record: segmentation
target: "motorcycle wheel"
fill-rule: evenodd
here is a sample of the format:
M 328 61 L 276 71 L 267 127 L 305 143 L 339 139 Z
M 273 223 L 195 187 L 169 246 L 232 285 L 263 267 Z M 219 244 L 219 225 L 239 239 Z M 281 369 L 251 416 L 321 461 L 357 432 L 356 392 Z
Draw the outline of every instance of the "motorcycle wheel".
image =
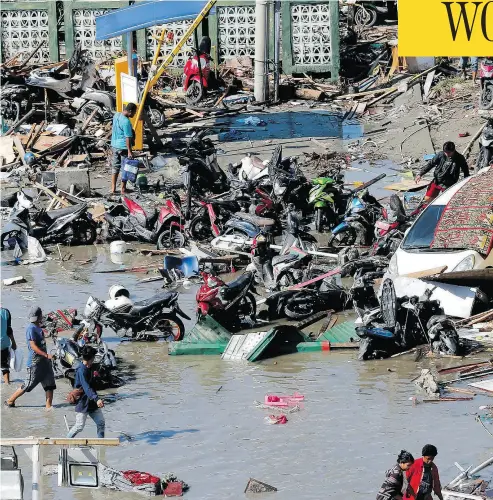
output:
M 204 217 L 199 215 L 192 219 L 189 230 L 191 235 L 194 240 L 199 241 L 207 241 L 214 236 L 211 230 L 210 224 L 208 219 Z
M 456 339 L 451 337 L 447 335 L 442 340 L 442 345 L 446 346 L 447 350 L 447 354 L 452 355 L 457 355 L 458 353 L 458 343 Z
M 96 233 L 96 229 L 93 224 L 86 221 L 80 221 L 77 225 L 75 232 L 75 241 L 80 245 L 89 245 L 93 243 L 96 239 L 97 235 Z
M 335 235 L 331 234 L 329 235 L 328 242 L 327 246 L 337 247 L 348 246 L 354 245 L 356 238 L 356 233 L 352 227 L 349 227 L 347 231 L 343 233 L 339 233 Z
M 256 303 L 255 299 L 251 293 L 247 293 L 244 298 L 240 301 L 236 310 L 236 314 L 239 319 L 249 317 L 252 321 L 256 322 Z
M 323 209 L 321 208 L 317 208 L 315 212 L 315 230 L 320 234 L 323 230 Z
M 281 290 L 289 287 L 295 284 L 294 278 L 293 277 L 290 273 L 286 273 L 279 279 L 278 284 Z
M 284 311 L 285 315 L 289 318 L 298 320 L 307 318 L 316 312 L 316 309 L 313 303 L 312 297 L 308 297 L 304 302 L 292 302 L 291 304 L 289 300 L 285 306 Z
M 481 99 L 481 108 L 484 109 L 489 109 L 493 108 L 493 84 L 488 84 L 490 83 L 485 82 L 484 87 L 481 92 L 480 101 Z
M 185 99 L 188 104 L 196 104 L 202 100 L 204 94 L 204 90 L 202 85 L 197 81 L 193 80 L 187 90 L 186 93 Z
M 161 331 L 166 338 L 172 337 L 174 341 L 180 341 L 183 339 L 185 332 L 185 328 L 183 323 L 176 315 L 172 314 L 162 314 L 158 319 L 153 322 L 152 329 Z
M 1 241 L 0 244 L 2 252 L 5 248 L 9 248 L 11 247 L 7 245 L 9 240 L 13 238 L 18 239 L 20 238 L 20 234 L 19 231 L 12 231 L 2 235 Z
M 163 113 L 157 109 L 149 107 L 146 107 L 146 112 L 149 118 L 151 123 L 154 128 L 159 129 L 163 127 L 165 123 L 165 118 Z
M 183 234 L 179 231 L 175 229 L 167 229 L 162 232 L 158 238 L 157 245 L 157 250 L 164 250 L 174 248 L 178 248 L 182 247 L 185 243 L 185 238 Z
M 88 103 L 83 106 L 76 118 L 78 122 L 84 123 L 91 115 L 96 108 L 98 110 L 95 114 L 92 119 L 100 123 L 104 123 L 104 113 L 99 105 L 94 103 Z
M 376 10 L 368 7 L 357 7 L 354 16 L 354 22 L 358 27 L 362 28 L 366 27 L 367 28 L 371 27 L 375 25 L 377 21 L 378 15 Z

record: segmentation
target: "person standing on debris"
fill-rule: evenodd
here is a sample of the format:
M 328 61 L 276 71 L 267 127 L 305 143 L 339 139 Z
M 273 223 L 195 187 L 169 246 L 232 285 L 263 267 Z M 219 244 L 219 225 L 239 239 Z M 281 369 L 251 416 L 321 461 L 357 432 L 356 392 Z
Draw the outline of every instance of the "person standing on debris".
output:
M 137 110 L 137 106 L 133 103 L 128 103 L 121 113 L 116 112 L 113 119 L 111 144 L 112 152 L 112 175 L 111 194 L 115 194 L 116 190 L 116 185 L 122 164 L 123 158 L 133 158 L 132 149 L 134 134 L 130 120 L 135 114 Z M 122 181 L 121 191 L 123 195 L 126 191 L 126 181 Z
M 459 179 L 461 170 L 465 178 L 469 176 L 469 168 L 466 160 L 464 156 L 456 151 L 455 144 L 449 141 L 444 144 L 443 151 L 435 155 L 419 173 L 415 180 L 418 184 L 425 174 L 434 169 L 434 177 L 428 188 L 424 199 L 424 203 L 428 203 L 437 197 L 441 192 L 455 184 Z
M 409 452 L 402 450 L 398 456 L 396 465 L 386 472 L 386 478 L 377 495 L 376 500 L 402 500 L 404 492 L 407 487 L 407 482 L 405 479 L 404 473 L 408 471 L 414 462 L 414 458 Z
M 74 389 L 82 389 L 82 394 L 75 408 L 76 414 L 76 423 L 70 430 L 67 436 L 69 438 L 73 438 L 84 429 L 88 414 L 96 424 L 98 438 L 105 438 L 105 421 L 102 409 L 104 406 L 104 402 L 91 386 L 93 373 L 92 375 L 91 367 L 94 361 L 97 351 L 92 346 L 84 346 L 82 349 L 82 362 L 76 370 Z
M 46 410 L 52 409 L 53 394 L 56 387 L 55 379 L 51 361 L 53 356 L 47 353 L 46 342 L 44 337 L 44 333 L 41 327 L 43 315 L 40 307 L 32 307 L 29 313 L 29 319 L 30 323 L 26 330 L 26 337 L 29 353 L 27 364 L 27 376 L 23 385 L 5 402 L 8 407 L 14 407 L 16 400 L 26 392 L 31 392 L 40 382 L 45 391 L 46 399 Z
M 438 453 L 437 449 L 434 445 L 428 444 L 422 448 L 422 458 L 417 459 L 407 472 L 407 478 L 409 482 L 409 487 L 404 500 L 432 500 L 432 493 L 436 494 L 439 500 L 443 500 L 441 489 L 441 485 L 437 466 L 434 464 L 434 460 Z
M 10 311 L 5 308 L 0 308 L 1 336 L 0 342 L 1 346 L 1 368 L 3 379 L 5 384 L 10 384 L 10 348 L 16 350 L 17 348 L 11 325 L 11 318 Z
M 460 60 L 460 66 L 463 78 L 467 80 L 467 72 L 466 72 L 469 61 L 471 66 L 472 80 L 475 85 L 476 81 L 478 69 L 478 66 L 479 58 L 477 57 L 461 57 Z

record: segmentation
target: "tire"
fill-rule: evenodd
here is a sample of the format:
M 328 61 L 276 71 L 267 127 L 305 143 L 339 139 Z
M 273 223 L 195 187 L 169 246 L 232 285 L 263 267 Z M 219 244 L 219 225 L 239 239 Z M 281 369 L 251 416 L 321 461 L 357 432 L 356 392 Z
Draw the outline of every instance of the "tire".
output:
M 369 7 L 365 7 L 365 8 L 358 6 L 354 14 L 354 22 L 358 27 L 363 28 L 368 28 L 374 26 L 376 23 L 378 18 L 378 14 L 376 10 Z
M 185 328 L 183 322 L 174 314 L 163 314 L 157 319 L 156 319 L 152 325 L 153 329 L 163 332 L 163 334 L 167 333 L 169 335 L 164 335 L 168 338 L 172 336 L 174 341 L 181 341 L 185 334 Z
M 183 247 L 185 243 L 185 238 L 183 234 L 179 231 L 175 229 L 165 229 L 159 236 L 157 242 L 157 250 L 164 250 Z
M 484 109 L 488 110 L 493 108 L 493 84 L 492 84 L 485 82 L 484 86 L 481 92 L 480 99 L 481 108 Z
M 201 215 L 198 215 L 192 219 L 189 230 L 191 235 L 194 240 L 199 241 L 207 241 L 215 236 L 212 232 L 209 220 Z
M 295 284 L 295 282 L 293 276 L 289 273 L 285 273 L 277 280 L 277 284 L 282 288 L 288 288 L 291 286 Z
M 243 315 L 243 317 L 249 316 L 252 321 L 256 322 L 256 301 L 254 297 L 251 293 L 247 293 L 245 296 L 238 304 L 236 316 L 239 318 Z M 246 313 L 242 310 L 247 307 L 249 309 Z
M 307 297 L 304 302 L 296 302 L 292 300 L 288 302 L 285 306 L 284 310 L 285 314 L 288 318 L 297 320 L 304 319 L 310 316 L 316 312 L 316 309 L 313 303 L 311 305 L 310 302 L 313 302 L 312 297 Z
M 204 94 L 204 90 L 202 85 L 197 80 L 193 80 L 187 89 L 185 99 L 188 104 L 196 104 L 200 102 L 203 98 Z
M 78 222 L 75 232 L 75 242 L 81 245 L 91 245 L 96 239 L 97 235 L 95 226 L 91 223 L 83 220 Z
M 165 123 L 165 118 L 163 113 L 159 110 L 158 109 L 147 106 L 146 108 L 146 112 L 149 118 L 151 123 L 154 128 L 159 129 L 163 127 Z
M 356 238 L 356 234 L 355 230 L 350 226 L 347 231 L 335 235 L 330 233 L 328 241 L 328 246 L 336 247 L 349 246 L 354 245 Z
M 101 124 L 105 122 L 104 112 L 101 107 L 97 104 L 93 102 L 89 102 L 84 105 L 80 111 L 77 116 L 77 121 L 84 123 L 91 115 L 96 108 L 98 110 L 93 117 L 92 120 L 94 120 Z
M 321 208 L 317 208 L 315 212 L 315 229 L 318 233 L 322 233 L 323 229 L 323 209 Z
M 457 355 L 458 353 L 458 344 L 456 339 L 449 336 L 445 336 L 442 340 L 442 345 L 446 346 L 447 348 L 447 354 L 452 355 Z

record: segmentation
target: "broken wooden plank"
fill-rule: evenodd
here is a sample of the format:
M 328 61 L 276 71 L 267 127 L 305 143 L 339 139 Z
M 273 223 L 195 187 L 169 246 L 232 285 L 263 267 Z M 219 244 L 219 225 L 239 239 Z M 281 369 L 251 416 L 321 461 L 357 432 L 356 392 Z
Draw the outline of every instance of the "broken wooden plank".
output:
M 433 72 L 428 73 L 423 89 L 423 100 L 427 100 L 432 84 L 433 84 L 433 80 L 435 76 L 435 70 L 431 71 Z
M 59 202 L 59 203 L 65 207 L 67 207 L 71 206 L 71 203 L 70 203 L 66 200 L 56 195 L 55 193 L 45 186 L 39 183 L 35 182 L 34 186 L 47 194 L 52 198 Z
M 26 154 L 20 139 L 18 135 L 16 134 L 14 135 L 13 136 L 13 140 L 21 161 L 24 166 L 28 166 L 25 160 L 25 154 Z
M 58 145 L 63 142 L 67 141 L 67 137 L 61 136 L 55 136 L 41 135 L 36 141 L 33 145 L 32 148 L 38 151 L 47 149 Z

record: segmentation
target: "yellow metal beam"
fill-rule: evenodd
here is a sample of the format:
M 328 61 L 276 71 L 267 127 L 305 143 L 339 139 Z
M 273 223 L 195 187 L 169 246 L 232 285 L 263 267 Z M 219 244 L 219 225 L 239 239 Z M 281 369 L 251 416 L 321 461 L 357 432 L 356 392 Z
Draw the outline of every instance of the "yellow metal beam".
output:
M 182 48 L 186 42 L 203 20 L 215 4 L 216 4 L 217 0 L 209 0 L 177 44 L 157 69 L 156 66 L 160 51 L 161 45 L 164 35 L 165 30 L 164 27 L 160 37 L 160 42 L 156 49 L 146 85 L 136 113 L 132 121 L 134 128 L 141 116 L 146 97 L 149 91 L 157 82 L 176 55 Z

